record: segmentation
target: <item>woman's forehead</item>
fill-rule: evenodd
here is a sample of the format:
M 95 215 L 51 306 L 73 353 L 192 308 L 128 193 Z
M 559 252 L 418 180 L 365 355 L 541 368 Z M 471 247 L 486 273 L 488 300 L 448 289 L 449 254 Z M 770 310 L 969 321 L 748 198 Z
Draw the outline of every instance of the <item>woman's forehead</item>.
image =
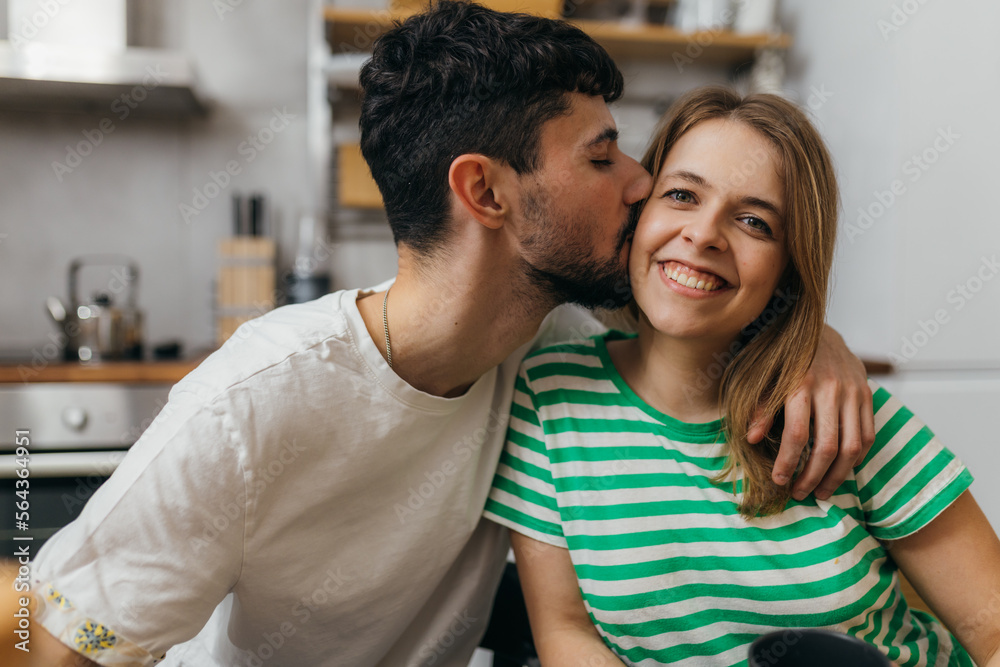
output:
M 783 179 L 779 152 L 770 140 L 758 130 L 743 122 L 726 119 L 712 119 L 699 123 L 680 136 L 664 156 L 659 175 L 660 179 L 677 174 L 694 175 L 708 181 L 722 181 L 714 184 L 741 187 L 755 182 L 762 187 L 774 186 L 781 189 Z

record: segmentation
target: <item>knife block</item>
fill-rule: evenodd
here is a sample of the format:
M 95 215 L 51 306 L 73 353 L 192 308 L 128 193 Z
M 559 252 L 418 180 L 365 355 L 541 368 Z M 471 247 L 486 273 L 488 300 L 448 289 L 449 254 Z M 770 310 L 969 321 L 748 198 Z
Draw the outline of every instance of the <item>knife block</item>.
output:
M 276 272 L 275 268 L 276 246 L 274 239 L 255 236 L 237 236 L 220 240 L 218 248 L 219 269 L 216 287 L 216 343 L 221 345 L 232 336 L 241 325 L 273 309 L 275 305 Z

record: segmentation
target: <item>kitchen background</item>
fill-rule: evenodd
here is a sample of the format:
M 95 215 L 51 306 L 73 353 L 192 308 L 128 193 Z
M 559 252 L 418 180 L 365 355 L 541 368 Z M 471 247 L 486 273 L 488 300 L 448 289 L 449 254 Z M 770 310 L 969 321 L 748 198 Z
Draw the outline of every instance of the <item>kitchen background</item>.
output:
M 395 274 L 395 251 L 380 209 L 357 206 L 366 174 L 352 166 L 350 144 L 357 142 L 356 70 L 385 19 L 386 0 L 128 0 L 126 27 L 128 46 L 156 49 L 138 88 L 126 87 L 128 106 L 73 88 L 54 105 L 31 94 L 15 76 L 19 41 L 71 14 L 75 0 L 48 0 L 26 19 L 8 21 L 9 0 L 0 3 L 0 77 L 0 358 L 38 369 L 60 362 L 58 330 L 43 307 L 49 295 L 67 299 L 67 268 L 73 258 L 90 253 L 119 253 L 135 259 L 140 271 L 137 306 L 143 311 L 146 354 L 158 343 L 178 342 L 185 358 L 196 357 L 216 345 L 221 240 L 234 234 L 232 196 L 259 193 L 266 197 L 265 232 L 277 242 L 275 295 L 280 301 L 291 288 L 290 274 L 319 283 L 328 275 L 332 289 L 375 284 Z M 686 44 L 612 51 L 627 76 L 626 96 L 614 109 L 626 151 L 638 158 L 659 114 L 678 94 L 703 83 L 731 81 L 776 89 L 809 108 L 835 156 L 842 192 L 843 211 L 829 320 L 861 357 L 893 364 L 893 372 L 876 377 L 912 407 L 970 467 L 979 480 L 972 489 L 993 525 L 1000 529 L 1000 487 L 989 478 L 1000 469 L 1000 439 L 994 416 L 1000 407 L 1000 226 L 995 201 L 1000 134 L 995 118 L 1000 99 L 1000 5 L 969 0 L 781 0 L 775 24 L 791 43 L 745 57 L 729 53 L 730 35 L 712 28 Z M 615 25 L 627 2 L 567 1 L 568 10 Z M 53 468 L 68 489 L 84 501 L 96 484 L 80 492 L 79 479 L 93 480 L 91 457 L 74 469 Z M 87 410 L 69 402 L 56 421 L 66 438 L 85 430 Z M 143 399 L 131 392 L 140 427 L 162 402 L 149 385 Z M 84 447 L 94 448 L 137 429 L 108 423 Z M 678 19 L 681 10 L 668 0 L 649 0 L 648 17 Z M 102 453 L 106 475 L 121 453 Z M 40 61 L 28 59 L 27 77 L 39 76 Z M 56 416 L 49 396 L 37 417 Z M 190 69 L 194 76 L 191 91 L 178 90 Z M 14 388 L 24 376 L 12 371 L 4 388 Z M 65 113 L 91 99 L 84 113 Z
M 136 260 L 140 271 L 138 305 L 144 312 L 146 346 L 177 340 L 189 356 L 214 346 L 219 240 L 233 233 L 232 195 L 259 192 L 266 196 L 267 232 L 277 240 L 278 292 L 299 255 L 301 275 L 329 274 L 333 289 L 374 284 L 394 275 L 396 254 L 379 210 L 345 206 L 336 184 L 356 174 L 337 159 L 337 147 L 357 141 L 356 98 L 351 82 L 387 5 L 381 0 L 174 0 L 130 0 L 127 25 L 129 45 L 169 50 L 178 56 L 144 84 L 150 94 L 123 118 L 122 107 L 104 103 L 77 115 L 40 108 L 9 82 L 12 46 L 31 26 L 8 22 L 7 2 L 0 0 L 0 66 L 0 147 L 0 352 L 57 359 L 51 343 L 57 331 L 43 307 L 50 294 L 67 298 L 66 269 L 72 258 L 88 253 L 119 252 Z M 833 151 L 841 183 L 843 211 L 830 320 L 860 356 L 892 363 L 896 371 L 878 378 L 907 402 L 965 460 L 979 480 L 973 489 L 994 526 L 1000 528 L 1000 487 L 989 478 L 1000 469 L 1000 439 L 994 416 L 1000 407 L 1000 232 L 996 202 L 1000 133 L 995 120 L 1000 98 L 1000 5 L 969 0 L 842 0 L 838 2 L 783 0 L 776 21 L 792 45 L 758 56 L 756 68 L 714 63 L 711 30 L 678 57 L 619 57 L 627 78 L 626 97 L 615 109 L 625 150 L 638 157 L 659 113 L 680 93 L 704 82 L 737 80 L 775 87 L 810 109 Z M 194 93 L 208 113 L 157 113 L 152 89 L 183 73 L 187 61 L 195 73 Z M 347 55 L 331 61 L 327 32 L 330 7 L 374 9 L 334 47 Z M 613 13 L 614 7 L 588 2 L 569 4 L 583 14 Z M 309 215 L 325 221 L 316 232 L 301 232 Z M 69 11 L 73 0 L 52 0 L 48 5 Z

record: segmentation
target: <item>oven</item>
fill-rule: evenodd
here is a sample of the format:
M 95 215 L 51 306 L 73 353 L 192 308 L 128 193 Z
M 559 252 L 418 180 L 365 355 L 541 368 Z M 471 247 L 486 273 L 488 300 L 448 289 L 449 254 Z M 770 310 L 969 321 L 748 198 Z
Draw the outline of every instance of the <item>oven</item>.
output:
M 59 383 L 0 384 L 0 506 L 0 532 L 5 554 L 13 554 L 27 546 L 33 556 L 50 536 L 77 517 L 89 498 L 115 470 L 129 448 L 150 423 L 166 402 L 171 384 Z

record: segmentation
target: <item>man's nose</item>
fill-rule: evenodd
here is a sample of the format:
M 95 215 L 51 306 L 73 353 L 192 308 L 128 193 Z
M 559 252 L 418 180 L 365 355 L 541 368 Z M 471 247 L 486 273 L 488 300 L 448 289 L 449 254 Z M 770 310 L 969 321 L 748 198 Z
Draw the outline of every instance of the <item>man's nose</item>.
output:
M 629 164 L 628 184 L 625 190 L 625 197 L 624 204 L 631 205 L 642 200 L 649 196 L 653 184 L 651 175 L 644 169 L 640 163 L 630 157 L 626 156 L 625 157 Z

